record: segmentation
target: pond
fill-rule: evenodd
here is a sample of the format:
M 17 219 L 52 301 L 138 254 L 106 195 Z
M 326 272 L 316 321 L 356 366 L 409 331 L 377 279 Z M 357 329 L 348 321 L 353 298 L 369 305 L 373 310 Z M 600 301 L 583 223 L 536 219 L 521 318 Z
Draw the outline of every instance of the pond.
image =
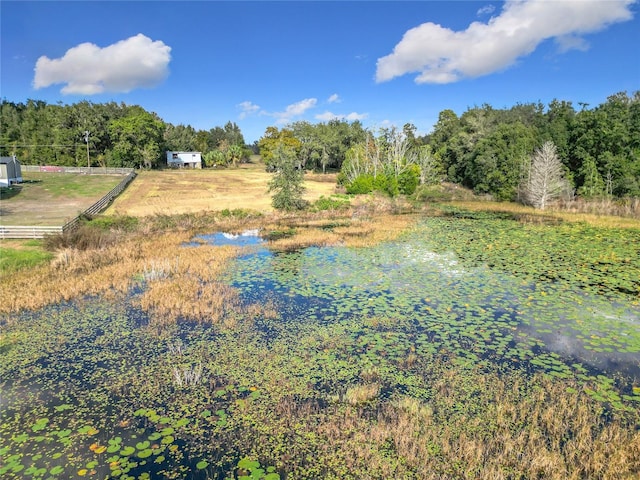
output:
M 497 371 L 507 375 L 533 375 L 538 372 L 584 386 L 585 392 L 611 410 L 635 410 L 640 404 L 640 307 L 633 297 L 600 295 L 563 281 L 542 281 L 477 262 L 467 262 L 437 241 L 441 220 L 425 220 L 397 241 L 367 248 L 313 247 L 291 252 L 271 251 L 255 230 L 236 235 L 218 233 L 196 237 L 183 248 L 195 248 L 204 243 L 246 247 L 222 280 L 237 289 L 244 303 L 270 303 L 277 314 L 260 316 L 252 323 L 239 323 L 233 328 L 183 322 L 156 329 L 148 327 L 148 317 L 134 306 L 138 289 L 120 303 L 93 297 L 18 315 L 18 321 L 2 327 L 0 379 L 0 449 L 2 478 L 268 478 L 283 478 L 294 469 L 300 478 L 315 478 L 342 471 L 319 453 L 322 443 L 307 424 L 295 426 L 296 415 L 322 426 L 331 412 L 343 420 L 347 406 L 355 406 L 374 419 L 386 403 L 407 397 L 427 404 L 437 400 L 431 365 L 456 365 L 475 376 Z

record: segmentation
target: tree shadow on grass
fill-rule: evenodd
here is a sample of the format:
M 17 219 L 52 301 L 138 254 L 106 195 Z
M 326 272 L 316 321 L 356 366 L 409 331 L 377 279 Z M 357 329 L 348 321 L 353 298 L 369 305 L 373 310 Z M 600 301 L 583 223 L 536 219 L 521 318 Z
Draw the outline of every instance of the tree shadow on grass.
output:
M 0 199 L 2 200 L 6 200 L 12 198 L 16 196 L 21 192 L 22 188 L 21 186 L 17 185 L 12 185 L 14 186 L 6 187 L 0 187 Z

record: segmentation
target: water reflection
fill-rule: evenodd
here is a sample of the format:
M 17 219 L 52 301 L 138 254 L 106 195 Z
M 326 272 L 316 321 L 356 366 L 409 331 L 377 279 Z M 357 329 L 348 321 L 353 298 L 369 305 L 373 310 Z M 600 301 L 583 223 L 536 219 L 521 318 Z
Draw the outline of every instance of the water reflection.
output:
M 227 246 L 225 245 L 245 247 L 246 246 L 257 246 L 262 244 L 266 241 L 260 236 L 260 230 L 256 229 L 249 230 L 246 230 L 238 234 L 227 232 L 218 232 L 210 234 L 204 234 L 195 236 L 193 241 L 186 243 L 185 246 L 195 247 L 203 243 L 220 246 Z

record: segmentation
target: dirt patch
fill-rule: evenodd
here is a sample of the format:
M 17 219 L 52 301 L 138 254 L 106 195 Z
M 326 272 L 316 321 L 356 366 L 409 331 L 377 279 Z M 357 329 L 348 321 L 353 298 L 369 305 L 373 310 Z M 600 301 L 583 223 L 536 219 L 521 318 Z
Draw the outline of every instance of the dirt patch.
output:
M 96 202 L 117 185 L 124 178 L 119 175 L 90 175 L 55 173 L 29 172 L 23 172 L 24 182 L 10 191 L 4 191 L 0 198 L 0 206 L 1 224 L 6 225 L 52 226 L 62 225 L 71 220 Z

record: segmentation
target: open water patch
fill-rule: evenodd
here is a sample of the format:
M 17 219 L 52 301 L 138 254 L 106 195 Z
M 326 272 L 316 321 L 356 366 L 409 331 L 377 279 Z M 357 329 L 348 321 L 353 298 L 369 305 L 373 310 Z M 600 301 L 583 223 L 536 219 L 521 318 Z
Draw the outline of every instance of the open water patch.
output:
M 260 235 L 260 229 L 250 229 L 240 233 L 222 232 L 217 232 L 210 234 L 206 234 L 196 235 L 192 241 L 184 244 L 186 246 L 196 247 L 203 243 L 211 245 L 222 246 L 237 246 L 241 247 L 250 246 L 258 246 L 264 244 L 265 240 Z
M 443 346 L 466 353 L 470 350 L 481 356 L 493 355 L 496 359 L 513 358 L 519 361 L 535 359 L 536 355 L 532 349 L 542 347 L 573 362 L 577 360 L 612 373 L 622 373 L 634 376 L 640 375 L 640 308 L 612 303 L 609 299 L 551 282 L 535 282 L 494 270 L 488 266 L 464 267 L 452 252 L 438 253 L 430 249 L 423 237 L 426 232 L 417 231 L 396 242 L 365 249 L 342 247 L 312 247 L 294 252 L 281 252 L 276 255 L 248 255 L 238 260 L 227 281 L 252 300 L 268 295 L 287 305 L 279 319 L 284 322 L 316 322 L 327 324 L 349 318 L 406 318 L 428 330 L 432 329 Z

